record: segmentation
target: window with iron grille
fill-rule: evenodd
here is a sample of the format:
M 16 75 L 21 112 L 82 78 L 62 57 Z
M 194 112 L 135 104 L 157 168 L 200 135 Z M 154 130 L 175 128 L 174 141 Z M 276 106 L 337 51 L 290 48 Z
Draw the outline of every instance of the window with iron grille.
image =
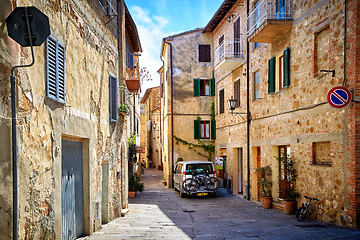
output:
M 61 103 L 65 103 L 65 47 L 58 41 L 54 38 L 50 36 L 49 37 L 46 42 L 46 96 L 53 100 Z
M 314 142 L 312 148 L 312 164 L 317 165 L 323 165 L 330 166 L 332 165 L 331 158 L 331 146 L 330 142 Z

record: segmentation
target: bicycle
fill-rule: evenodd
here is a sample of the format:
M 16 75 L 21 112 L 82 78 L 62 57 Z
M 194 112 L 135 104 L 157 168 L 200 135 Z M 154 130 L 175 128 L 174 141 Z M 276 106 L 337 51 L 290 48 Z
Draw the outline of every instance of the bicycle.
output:
M 304 196 L 304 198 L 308 199 L 308 201 L 302 204 L 302 206 L 298 209 L 296 213 L 296 217 L 298 221 L 303 221 L 305 218 L 307 214 L 309 206 L 310 206 L 310 204 L 313 200 L 315 201 L 319 201 L 318 199 L 309 197 L 308 196 Z
M 185 179 L 182 184 L 184 190 L 189 194 L 193 193 L 201 189 L 201 190 L 212 191 L 216 191 L 220 186 L 220 181 L 215 177 L 210 177 L 208 172 L 204 175 L 199 175 L 199 177 L 196 173 L 192 172 L 192 177 L 190 178 Z

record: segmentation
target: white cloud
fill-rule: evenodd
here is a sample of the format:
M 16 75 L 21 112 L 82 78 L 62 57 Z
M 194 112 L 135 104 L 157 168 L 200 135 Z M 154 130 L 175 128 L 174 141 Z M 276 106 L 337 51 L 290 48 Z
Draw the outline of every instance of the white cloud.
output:
M 168 20 L 164 17 L 155 15 L 151 16 L 149 15 L 149 11 L 138 6 L 131 7 L 132 16 L 136 24 L 138 31 L 143 51 L 140 58 L 140 66 L 145 68 L 149 71 L 153 81 L 147 81 L 143 82 L 142 89 L 142 94 L 144 94 L 145 90 L 150 87 L 159 86 L 160 84 L 160 77 L 157 72 L 162 65 L 162 61 L 160 59 L 160 50 L 162 42 L 162 38 L 169 35 L 164 31 L 164 27 L 168 24 Z

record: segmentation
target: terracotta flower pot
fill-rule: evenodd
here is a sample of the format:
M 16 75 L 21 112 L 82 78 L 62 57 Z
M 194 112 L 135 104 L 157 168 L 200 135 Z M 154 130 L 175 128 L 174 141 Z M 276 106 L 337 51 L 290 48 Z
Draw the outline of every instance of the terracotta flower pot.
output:
M 269 197 L 261 197 L 261 201 L 263 208 L 267 209 L 272 208 L 272 198 L 271 196 Z
M 134 191 L 129 191 L 128 193 L 128 197 L 131 198 L 135 198 L 136 192 Z
M 297 203 L 296 201 L 284 200 L 283 199 L 284 212 L 285 214 L 290 215 L 291 215 L 295 214 L 297 207 Z

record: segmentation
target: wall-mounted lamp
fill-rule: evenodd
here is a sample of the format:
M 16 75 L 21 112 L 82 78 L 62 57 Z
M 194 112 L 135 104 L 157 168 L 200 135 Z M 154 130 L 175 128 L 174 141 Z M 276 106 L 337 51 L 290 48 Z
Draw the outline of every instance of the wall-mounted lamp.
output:
M 251 114 L 250 112 L 246 113 L 248 112 L 234 112 L 232 111 L 236 108 L 237 100 L 238 99 L 234 99 L 231 95 L 231 97 L 228 101 L 229 105 L 229 109 L 231 110 L 230 114 L 233 115 L 238 115 L 245 120 L 249 121 L 250 123 L 251 119 Z M 241 115 L 246 115 L 246 118 L 248 119 L 246 119 Z
M 227 18 L 227 21 L 230 22 L 231 22 L 232 18 L 236 16 L 234 14 L 230 14 Z
M 153 129 L 155 130 L 157 125 L 155 124 L 157 123 L 153 123 Z
M 335 70 L 320 70 L 320 72 L 323 72 L 332 73 L 332 77 L 336 76 L 335 75 Z

